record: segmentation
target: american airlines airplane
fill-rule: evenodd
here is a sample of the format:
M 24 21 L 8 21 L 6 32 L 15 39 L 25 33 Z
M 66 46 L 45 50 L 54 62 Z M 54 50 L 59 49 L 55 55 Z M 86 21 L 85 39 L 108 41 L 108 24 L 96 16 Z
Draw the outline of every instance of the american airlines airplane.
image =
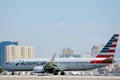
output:
M 14 75 L 14 71 L 32 71 L 36 73 L 52 73 L 54 75 L 58 75 L 58 73 L 59 71 L 61 75 L 65 75 L 65 72 L 63 71 L 74 71 L 87 70 L 91 69 L 98 68 L 106 66 L 115 62 L 114 57 L 115 50 L 117 45 L 119 34 L 114 34 L 112 37 L 100 52 L 95 58 L 55 58 L 55 53 L 51 59 L 23 59 L 22 59 L 8 62 L 4 64 L 3 64 L 2 68 L 9 71 L 12 71 Z

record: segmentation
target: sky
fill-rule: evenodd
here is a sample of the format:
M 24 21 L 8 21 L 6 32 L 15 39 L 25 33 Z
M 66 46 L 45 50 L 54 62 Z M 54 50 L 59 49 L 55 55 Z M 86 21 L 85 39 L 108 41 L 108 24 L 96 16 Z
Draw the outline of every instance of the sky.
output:
M 93 46 L 94 45 L 105 45 L 112 35 L 116 33 L 120 34 L 120 0 L 0 0 L 0 42 L 5 41 L 18 41 L 20 45 L 31 46 L 35 47 L 35 56 L 36 58 L 43 57 L 50 57 L 55 53 L 56 53 L 58 57 L 61 53 L 62 55 L 62 49 L 65 48 L 74 48 L 75 52 L 75 54 L 79 54 L 90 53 Z M 118 46 L 118 50 L 120 45 L 120 43 L 119 42 Z

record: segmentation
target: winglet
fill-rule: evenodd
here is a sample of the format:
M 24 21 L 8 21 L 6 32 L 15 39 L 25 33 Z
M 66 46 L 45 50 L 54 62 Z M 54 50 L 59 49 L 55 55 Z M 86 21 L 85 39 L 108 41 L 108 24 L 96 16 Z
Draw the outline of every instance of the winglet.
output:
M 50 62 L 54 62 L 55 60 L 56 53 L 55 52 L 50 61 Z

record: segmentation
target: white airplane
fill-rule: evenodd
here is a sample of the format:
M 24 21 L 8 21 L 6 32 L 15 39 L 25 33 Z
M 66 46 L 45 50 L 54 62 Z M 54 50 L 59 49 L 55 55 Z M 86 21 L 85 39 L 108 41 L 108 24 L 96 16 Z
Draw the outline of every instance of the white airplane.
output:
M 4 69 L 10 71 L 12 71 L 14 75 L 14 71 L 32 71 L 36 73 L 51 73 L 55 75 L 59 75 L 58 74 L 59 71 L 61 75 L 64 75 L 65 74 L 64 71 L 74 71 L 87 70 L 91 69 L 98 68 L 106 66 L 115 62 L 114 57 L 115 50 L 117 45 L 119 34 L 114 34 L 112 37 L 100 52 L 96 57 L 97 58 L 55 58 L 55 53 L 51 59 L 24 59 L 12 61 L 6 63 L 1 67 Z

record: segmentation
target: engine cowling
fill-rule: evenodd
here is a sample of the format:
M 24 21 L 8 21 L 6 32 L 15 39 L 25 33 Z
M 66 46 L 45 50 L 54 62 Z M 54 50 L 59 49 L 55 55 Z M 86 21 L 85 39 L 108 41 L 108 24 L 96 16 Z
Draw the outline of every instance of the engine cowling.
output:
M 44 67 L 34 67 L 33 71 L 36 73 L 44 73 L 45 71 Z

